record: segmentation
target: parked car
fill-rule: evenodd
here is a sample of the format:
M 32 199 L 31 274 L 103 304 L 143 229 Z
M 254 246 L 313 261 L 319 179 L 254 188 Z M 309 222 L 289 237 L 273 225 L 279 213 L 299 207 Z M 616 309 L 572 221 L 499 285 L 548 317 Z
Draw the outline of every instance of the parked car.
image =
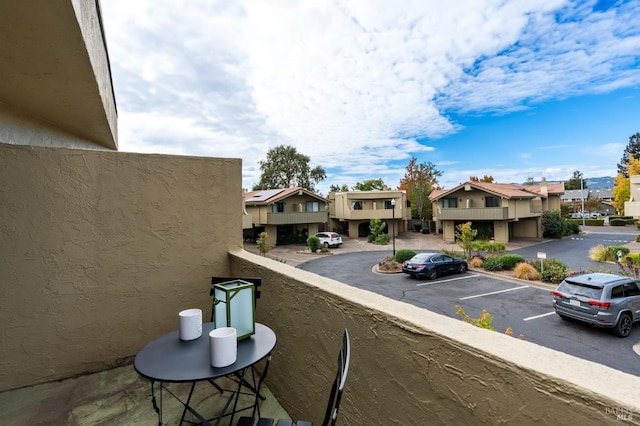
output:
M 333 247 L 339 247 L 342 245 L 342 241 L 341 237 L 338 233 L 332 232 L 321 232 L 314 235 L 320 239 L 320 245 L 326 248 Z
M 416 278 L 425 277 L 429 279 L 434 279 L 441 275 L 453 273 L 464 273 L 468 268 L 466 260 L 441 253 L 419 253 L 402 264 L 402 272 Z
M 573 319 L 599 327 L 610 328 L 620 337 L 626 337 L 630 334 L 634 322 L 640 320 L 640 285 L 636 279 L 617 275 L 602 273 L 589 273 L 569 277 L 562 281 L 553 293 L 553 306 L 556 313 L 563 319 Z

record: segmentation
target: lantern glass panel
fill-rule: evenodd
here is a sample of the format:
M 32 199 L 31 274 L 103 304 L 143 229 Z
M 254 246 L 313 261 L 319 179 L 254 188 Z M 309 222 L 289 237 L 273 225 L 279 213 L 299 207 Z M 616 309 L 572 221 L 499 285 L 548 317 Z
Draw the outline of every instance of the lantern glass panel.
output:
M 228 327 L 232 327 L 236 329 L 239 340 L 249 337 L 255 333 L 255 289 L 253 284 L 242 280 L 236 280 L 217 284 L 214 287 L 214 314 L 215 328 Z

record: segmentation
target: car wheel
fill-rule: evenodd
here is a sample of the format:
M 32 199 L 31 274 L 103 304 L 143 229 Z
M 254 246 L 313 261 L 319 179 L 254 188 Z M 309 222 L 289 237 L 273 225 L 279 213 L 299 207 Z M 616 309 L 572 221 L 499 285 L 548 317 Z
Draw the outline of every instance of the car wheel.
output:
M 460 265 L 458 271 L 459 273 L 463 273 L 466 272 L 467 268 L 467 265 L 463 263 L 463 264 Z
M 324 245 L 325 248 L 329 248 L 329 243 L 325 242 Z
M 630 334 L 632 327 L 632 320 L 630 314 L 622 314 L 619 320 L 614 329 L 616 334 L 621 337 L 626 337 Z
M 436 269 L 432 269 L 427 273 L 427 277 L 429 280 L 433 280 L 437 278 L 438 275 Z

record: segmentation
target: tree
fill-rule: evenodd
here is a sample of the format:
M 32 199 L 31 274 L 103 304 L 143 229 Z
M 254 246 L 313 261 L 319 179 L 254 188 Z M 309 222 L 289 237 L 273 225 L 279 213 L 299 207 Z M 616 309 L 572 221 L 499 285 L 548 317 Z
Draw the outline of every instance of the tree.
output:
M 493 176 L 487 175 L 483 175 L 485 176 L 481 179 L 480 179 L 476 176 L 470 176 L 470 181 L 477 182 L 493 183 L 494 181 L 494 180 Z
M 381 178 L 377 178 L 379 179 L 374 179 L 366 180 L 362 183 L 358 182 L 353 188 L 353 190 L 367 191 L 376 190 L 383 190 L 388 189 Z
M 627 167 L 631 155 L 635 158 L 640 158 L 640 132 L 639 132 L 629 137 L 629 143 L 625 149 L 620 163 L 617 165 L 619 174 L 622 174 L 626 177 L 630 176 Z
M 463 249 L 464 253 L 466 259 L 470 259 L 474 239 L 476 238 L 478 231 L 472 228 L 472 222 L 468 222 L 456 226 L 455 232 L 455 236 L 457 244 Z
M 422 219 L 432 216 L 432 205 L 428 198 L 432 191 L 439 188 L 438 179 L 442 175 L 442 171 L 436 169 L 435 165 L 430 162 L 417 164 L 417 160 L 414 156 L 406 167 L 406 172 L 397 189 L 405 190 L 407 194 L 407 198 L 411 203 L 411 207 L 412 217 Z
M 583 174 L 577 170 L 573 172 L 572 177 L 567 181 L 565 181 L 565 190 L 572 190 L 587 189 L 587 183 L 584 179 Z
M 332 184 L 331 186 L 330 184 L 329 192 L 348 192 L 349 190 L 348 186 L 345 184 L 344 184 L 341 186 L 336 185 Z
M 528 177 L 526 181 L 522 184 L 526 186 L 534 185 L 535 183 L 534 178 L 532 177 Z
M 386 227 L 386 223 L 381 220 L 382 219 L 374 218 L 370 220 L 370 227 L 369 225 L 370 233 L 368 236 L 368 242 L 379 245 L 383 245 L 387 244 L 390 240 L 390 236 L 386 233 L 384 231 Z
M 640 157 L 636 158 L 634 154 L 629 152 L 627 156 L 628 158 L 625 168 L 628 174 L 620 173 L 614 179 L 613 197 L 614 199 L 612 204 L 620 214 L 624 214 L 624 203 L 630 200 L 630 180 L 629 176 L 634 175 L 640 175 Z
M 258 239 L 256 240 L 256 244 L 259 252 L 262 256 L 266 256 L 266 255 L 271 248 L 268 244 L 267 242 L 268 236 L 267 232 L 261 232 Z
M 261 173 L 260 182 L 254 186 L 253 190 L 264 189 L 271 189 L 295 187 L 301 187 L 313 192 L 315 192 L 314 183 L 318 183 L 326 178 L 326 172 L 322 167 L 318 166 L 312 169 L 309 167 L 310 158 L 298 152 L 295 147 L 281 145 L 270 149 L 267 153 L 267 160 L 259 162 Z

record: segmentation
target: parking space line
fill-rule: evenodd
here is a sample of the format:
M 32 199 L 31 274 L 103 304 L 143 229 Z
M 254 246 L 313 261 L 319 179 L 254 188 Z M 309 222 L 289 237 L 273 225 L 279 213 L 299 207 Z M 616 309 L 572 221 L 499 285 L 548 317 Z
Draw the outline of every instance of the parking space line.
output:
M 471 274 L 464 276 L 445 280 L 441 280 L 429 282 L 420 283 L 415 286 L 422 286 L 435 284 L 447 282 L 464 279 L 478 276 L 478 274 Z
M 520 287 L 516 287 L 508 289 L 497 291 L 487 293 L 460 298 L 460 300 L 465 300 L 480 297 L 497 294 L 511 291 L 529 288 L 528 286 L 522 286 Z
M 528 321 L 534 319 L 536 319 L 552 315 L 556 314 L 555 313 L 555 311 L 553 311 L 548 313 L 539 315 L 526 318 L 522 319 L 525 321 Z

